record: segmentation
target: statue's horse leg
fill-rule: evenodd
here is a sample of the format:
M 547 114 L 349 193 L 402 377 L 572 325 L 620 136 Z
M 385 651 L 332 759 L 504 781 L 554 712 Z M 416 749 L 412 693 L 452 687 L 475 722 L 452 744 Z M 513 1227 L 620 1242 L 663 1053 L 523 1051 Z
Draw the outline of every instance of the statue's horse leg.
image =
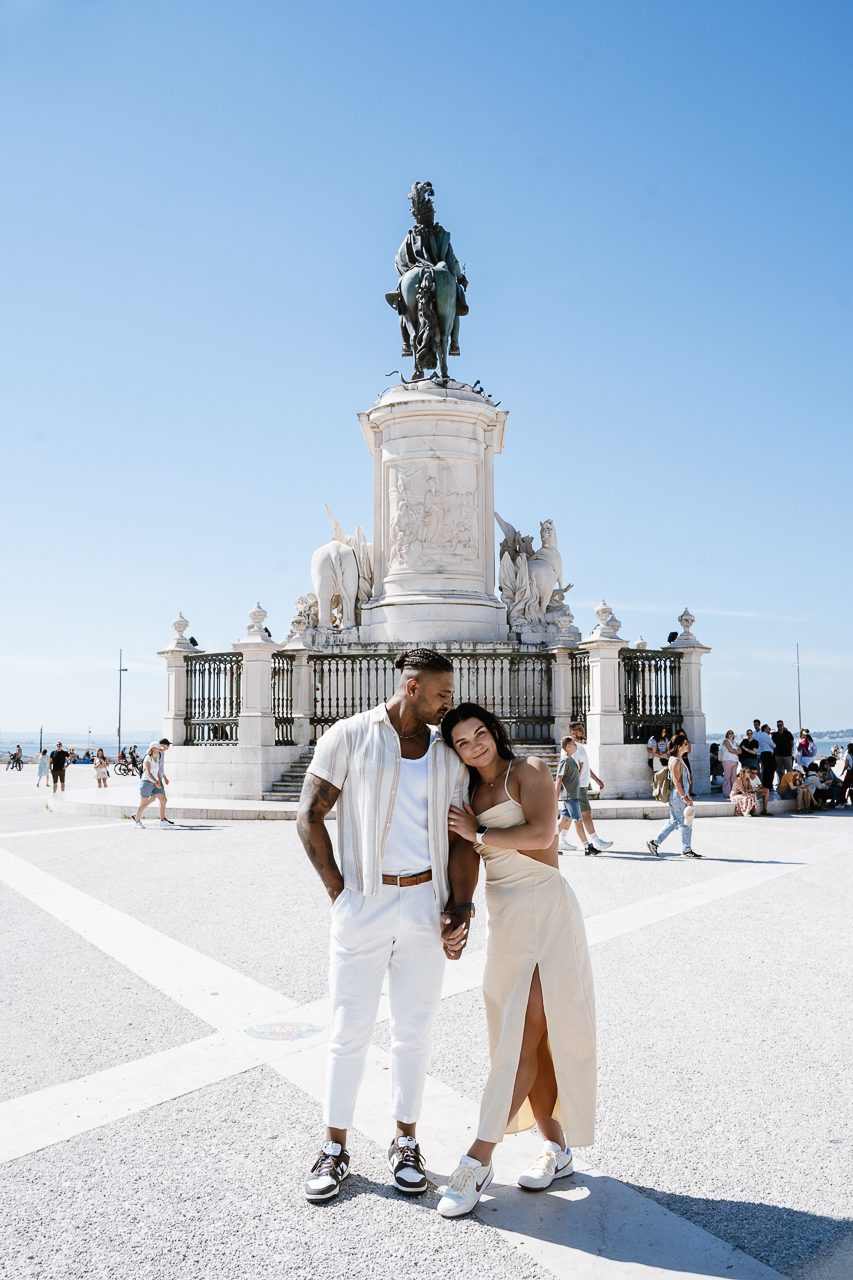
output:
M 436 308 L 439 320 L 439 334 L 437 335 L 436 352 L 440 376 L 446 382 L 448 378 L 447 359 L 449 342 L 456 317 L 456 280 L 442 262 L 434 270 L 436 293 Z
M 420 280 L 421 269 L 416 267 L 411 269 L 403 275 L 400 281 L 400 292 L 405 308 L 403 322 L 408 333 L 409 355 L 417 350 L 417 335 L 418 325 L 417 302 L 417 291 Z M 416 357 L 412 380 L 417 380 L 423 377 L 423 372 Z

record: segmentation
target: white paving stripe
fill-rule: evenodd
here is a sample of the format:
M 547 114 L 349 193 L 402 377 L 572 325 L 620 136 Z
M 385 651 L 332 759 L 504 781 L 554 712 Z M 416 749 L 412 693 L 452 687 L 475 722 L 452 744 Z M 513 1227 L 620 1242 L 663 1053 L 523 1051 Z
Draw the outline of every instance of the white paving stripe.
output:
M 124 913 L 101 902 L 0 847 L 0 879 L 16 891 L 202 1020 L 219 1029 L 238 1028 L 270 1018 L 281 1010 L 294 1007 L 294 1001 L 179 942 Z
M 0 1162 L 6 1162 L 34 1152 L 230 1077 L 258 1065 L 260 1059 L 242 1039 L 220 1034 L 164 1051 L 76 1080 L 50 1087 L 0 1104 Z
M 105 830 L 121 826 L 128 827 L 128 820 L 124 821 L 81 825 L 65 828 L 41 828 L 22 831 L 4 832 L 0 833 L 0 839 L 5 840 L 10 838 L 65 834 L 93 830 Z

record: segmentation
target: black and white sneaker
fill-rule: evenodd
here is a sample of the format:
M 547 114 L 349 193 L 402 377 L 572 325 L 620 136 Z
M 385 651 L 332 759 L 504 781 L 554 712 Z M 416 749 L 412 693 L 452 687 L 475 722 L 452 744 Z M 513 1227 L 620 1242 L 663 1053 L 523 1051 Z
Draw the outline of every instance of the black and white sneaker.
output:
M 342 1182 L 348 1175 L 350 1170 L 350 1154 L 338 1143 L 329 1141 L 324 1144 L 318 1157 L 311 1169 L 310 1174 L 304 1185 L 305 1198 L 312 1203 L 321 1203 L 337 1196 Z
M 691 849 L 682 851 L 681 856 L 685 858 L 698 859 L 702 857 L 702 855 L 696 852 Z
M 407 1136 L 400 1136 L 393 1141 L 388 1150 L 388 1163 L 397 1189 L 405 1194 L 420 1194 L 427 1190 L 428 1184 L 423 1157 L 415 1139 Z
M 653 840 L 649 840 L 646 845 L 647 849 L 656 857 L 660 857 L 659 847 L 657 843 Z
M 584 848 L 584 856 L 598 856 L 599 850 L 594 847 L 591 843 L 587 843 Z

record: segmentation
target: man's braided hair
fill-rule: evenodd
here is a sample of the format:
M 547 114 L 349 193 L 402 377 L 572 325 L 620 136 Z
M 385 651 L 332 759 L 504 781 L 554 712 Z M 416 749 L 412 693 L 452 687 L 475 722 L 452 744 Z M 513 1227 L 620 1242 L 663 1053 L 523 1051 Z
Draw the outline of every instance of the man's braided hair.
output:
M 394 665 L 400 672 L 407 671 L 417 672 L 428 671 L 453 672 L 453 665 L 448 657 L 432 649 L 418 647 L 403 651 L 397 658 Z

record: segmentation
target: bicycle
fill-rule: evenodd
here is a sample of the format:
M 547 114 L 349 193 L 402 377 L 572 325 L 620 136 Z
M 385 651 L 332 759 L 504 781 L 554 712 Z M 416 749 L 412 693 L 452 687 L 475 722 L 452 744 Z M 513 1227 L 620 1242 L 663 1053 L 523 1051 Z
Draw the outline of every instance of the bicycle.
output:
M 23 762 L 21 758 L 14 755 L 12 755 L 7 762 L 6 770 L 7 772 L 10 768 L 21 772 L 23 767 Z

